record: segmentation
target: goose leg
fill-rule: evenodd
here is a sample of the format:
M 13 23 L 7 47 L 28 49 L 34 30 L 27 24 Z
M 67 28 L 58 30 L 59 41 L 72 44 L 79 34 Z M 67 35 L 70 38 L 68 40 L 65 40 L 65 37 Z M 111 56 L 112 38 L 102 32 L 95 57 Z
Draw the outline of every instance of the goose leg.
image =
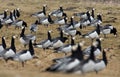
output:
M 22 62 L 22 67 L 24 67 L 24 62 Z

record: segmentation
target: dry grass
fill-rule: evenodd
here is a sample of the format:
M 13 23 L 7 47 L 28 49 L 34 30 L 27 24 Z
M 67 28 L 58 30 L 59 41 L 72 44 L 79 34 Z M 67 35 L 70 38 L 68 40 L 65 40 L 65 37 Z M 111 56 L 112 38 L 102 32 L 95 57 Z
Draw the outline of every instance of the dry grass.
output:
M 120 26 L 119 28 L 120 22 L 120 5 L 116 3 L 106 3 L 98 2 L 100 3 L 94 2 L 79 2 L 79 0 L 45 0 L 47 1 L 37 0 L 0 0 L 0 9 L 1 13 L 4 9 L 9 9 L 9 11 L 14 9 L 18 7 L 21 9 L 21 15 L 20 19 L 21 19 L 25 20 L 28 24 L 28 26 L 36 20 L 35 18 L 30 17 L 30 13 L 31 14 L 42 9 L 43 4 L 47 4 L 48 6 L 47 10 L 47 14 L 54 9 L 56 9 L 61 5 L 65 8 L 65 12 L 70 16 L 75 12 L 80 12 L 85 11 L 89 9 L 94 7 L 96 10 L 96 15 L 99 11 L 99 13 L 102 13 L 104 23 L 103 24 L 107 23 L 106 22 L 114 25 L 118 30 L 118 35 L 120 32 Z M 33 60 L 29 61 L 26 63 L 24 68 L 22 68 L 20 63 L 16 62 L 9 61 L 6 65 L 3 60 L 0 60 L 0 77 L 40 77 L 48 77 L 46 76 L 53 77 L 62 77 L 60 76 L 69 77 L 82 77 L 82 75 L 69 74 L 53 73 L 43 72 L 45 68 L 46 68 L 52 64 L 51 60 L 54 58 L 63 56 L 63 54 L 58 54 L 52 53 L 52 50 L 48 50 L 44 51 L 41 49 L 36 49 L 35 47 L 36 54 L 40 57 L 39 60 Z M 120 45 L 120 38 L 119 36 L 116 38 L 112 36 L 114 35 L 108 35 L 109 38 L 106 38 L 102 43 L 102 47 L 104 48 L 109 47 L 113 47 L 113 49 L 111 52 L 107 52 L 108 59 L 109 59 L 109 63 L 106 69 L 98 73 L 99 74 L 93 73 L 85 74 L 84 77 L 114 77 L 119 77 L 120 75 L 120 51 L 119 53 Z M 46 38 L 46 32 L 51 29 L 55 31 L 55 33 L 52 33 L 53 37 L 56 37 L 58 32 L 54 29 L 58 26 L 56 25 L 52 25 L 48 28 L 47 29 L 44 27 L 40 25 L 39 28 L 39 30 L 36 34 L 38 39 L 36 40 L 39 41 L 45 38 Z M 14 27 L 10 27 L 7 31 L 8 32 L 4 31 L 7 29 L 4 26 L 0 31 L 1 35 L 0 37 L 4 36 L 3 35 L 7 37 L 6 42 L 7 40 L 7 46 L 11 45 L 10 44 L 10 40 L 12 35 L 20 35 L 18 34 L 22 31 L 20 30 L 15 30 Z M 17 50 L 21 50 L 24 49 L 22 45 L 20 44 L 19 39 L 16 39 L 16 44 Z M 91 30 L 93 28 L 86 28 L 88 29 L 80 30 L 84 33 Z M 116 22 L 108 22 L 112 20 L 110 17 L 114 17 L 118 19 L 116 20 L 114 21 Z M 82 40 L 84 40 L 79 37 L 75 38 L 77 39 L 76 42 L 78 42 Z M 90 43 L 89 40 L 85 39 L 86 43 L 87 43 L 86 45 L 87 47 Z M 28 27 L 25 34 L 30 33 L 29 29 Z M 112 57 L 112 59 L 109 58 L 112 55 L 116 55 Z M 111 12 L 111 14 L 106 14 L 109 12 Z M 68 8 L 73 8 L 71 9 Z M 101 36 L 102 38 L 102 35 Z

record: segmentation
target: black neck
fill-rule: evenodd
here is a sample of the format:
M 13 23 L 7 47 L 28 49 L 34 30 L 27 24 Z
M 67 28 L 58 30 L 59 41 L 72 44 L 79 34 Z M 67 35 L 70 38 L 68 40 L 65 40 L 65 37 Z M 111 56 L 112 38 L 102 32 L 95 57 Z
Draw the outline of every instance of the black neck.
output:
M 21 32 L 20 37 L 23 37 L 24 36 L 25 28 L 26 27 L 24 27 Z
M 30 39 L 29 44 L 29 50 L 32 56 L 33 54 L 34 56 L 34 49 L 32 45 L 32 41 Z
M 16 9 L 16 16 L 19 17 L 20 17 L 20 13 L 19 10 Z
M 107 66 L 108 61 L 107 60 L 106 53 L 103 49 L 103 60 Z
M 94 53 L 95 49 L 94 45 L 93 47 L 92 45 L 91 48 L 90 53 L 91 51 L 89 58 L 90 59 L 94 61 L 95 59 Z
M 11 11 L 10 13 L 10 19 L 13 20 L 12 15 L 13 15 Z
M 63 11 L 63 8 L 61 7 L 60 6 L 60 11 L 64 12 Z
M 50 15 L 48 15 L 48 20 L 52 25 L 53 21 Z
M 27 24 L 24 20 L 22 25 L 26 27 L 27 27 Z
M 102 21 L 102 17 L 99 13 L 99 15 L 97 15 L 97 19 L 101 21 Z
M 63 38 L 63 33 L 61 29 L 60 34 L 60 38 Z
M 48 32 L 48 39 L 51 40 L 51 35 L 49 31 Z
M 38 20 L 36 20 L 35 22 L 36 26 L 38 24 Z
M 117 35 L 117 29 L 115 28 L 113 28 L 110 33 L 112 34 L 113 33 L 115 35 Z
M 64 17 L 65 23 L 67 23 L 67 21 L 66 17 Z
M 100 26 L 101 25 L 97 24 L 96 30 L 99 35 L 100 33 Z
M 100 39 L 96 39 L 96 41 L 98 42 L 97 49 L 98 47 L 101 51 L 101 43 Z
M 62 16 L 67 17 L 67 14 L 65 13 L 64 12 Z
M 12 36 L 11 43 L 11 49 L 15 52 L 16 52 L 15 41 L 13 37 Z
M 94 10 L 92 10 L 92 16 L 94 19 Z
M 2 37 L 2 45 L 5 50 L 6 46 L 6 45 L 4 37 Z
M 8 12 L 4 11 L 4 18 L 3 18 L 4 20 L 7 16 L 7 13 Z
M 75 45 L 74 39 L 71 37 L 71 45 Z
M 71 16 L 70 24 L 73 25 L 73 18 Z
M 43 8 L 43 12 L 46 16 L 46 10 L 44 5 Z

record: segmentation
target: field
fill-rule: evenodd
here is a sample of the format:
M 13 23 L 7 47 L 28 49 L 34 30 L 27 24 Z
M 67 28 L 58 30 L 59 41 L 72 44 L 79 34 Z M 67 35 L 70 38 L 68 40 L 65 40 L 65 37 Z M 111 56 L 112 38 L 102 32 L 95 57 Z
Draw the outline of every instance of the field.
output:
M 30 24 L 34 22 L 36 19 L 36 18 L 29 16 L 33 13 L 41 10 L 43 5 L 46 4 L 47 4 L 47 14 L 51 11 L 55 9 L 59 8 L 60 5 L 62 5 L 69 18 L 71 17 L 74 12 L 80 12 L 88 10 L 92 8 L 95 8 L 95 14 L 100 13 L 102 14 L 103 20 L 103 25 L 106 24 L 111 24 L 115 26 L 113 27 L 116 27 L 118 31 L 118 37 L 114 37 L 113 35 L 107 35 L 107 38 L 104 39 L 104 41 L 102 41 L 102 47 L 105 48 L 114 48 L 109 52 L 107 52 L 107 56 L 109 61 L 107 68 L 101 71 L 97 74 L 94 72 L 83 75 L 69 74 L 58 73 L 54 73 L 44 72 L 45 68 L 49 67 L 52 63 L 52 61 L 51 60 L 58 57 L 64 56 L 63 52 L 59 54 L 51 52 L 54 50 L 48 50 L 44 51 L 43 49 L 35 48 L 35 52 L 38 57 L 39 55 L 39 59 L 37 59 L 31 60 L 25 63 L 25 67 L 22 67 L 21 64 L 22 63 L 10 61 L 7 63 L 3 62 L 5 61 L 1 59 L 0 62 L 0 77 L 49 77 L 47 76 L 52 77 L 83 77 L 81 76 L 88 77 L 119 77 L 120 75 L 120 36 L 119 38 L 120 30 L 120 5 L 119 3 L 109 2 L 93 2 L 87 1 L 71 0 L 33 0 L 0 0 L 0 12 L 3 12 L 3 10 L 8 9 L 8 11 L 10 11 L 17 8 L 20 8 L 21 13 L 21 17 L 19 19 L 25 20 L 27 22 L 28 26 L 28 27 L 25 32 L 25 34 L 29 34 L 30 33 L 29 28 Z M 4 36 L 6 37 L 6 41 L 8 48 L 10 45 L 10 40 L 12 35 L 17 35 L 18 37 L 18 38 L 15 39 L 15 43 L 17 51 L 25 49 L 21 43 L 19 41 L 19 36 L 21 29 L 14 29 L 14 27 L 9 27 L 6 31 L 6 27 L 3 27 L 0 31 L 0 39 L 3 35 Z M 57 37 L 58 35 L 58 31 L 55 29 L 59 26 L 57 25 L 52 25 L 47 28 L 42 25 L 39 25 L 39 29 L 37 33 L 32 33 L 35 34 L 37 37 L 37 42 L 46 38 L 47 38 L 47 31 L 52 29 L 54 31 L 52 34 L 53 37 Z M 77 43 L 83 40 L 87 41 L 86 42 L 85 46 L 89 46 L 90 44 L 90 40 L 88 39 L 82 39 L 81 37 L 77 36 L 75 42 Z M 83 33 L 85 33 L 93 29 L 94 28 L 89 27 L 88 28 L 80 30 Z M 103 35 L 100 36 L 103 37 Z M 0 42 L 1 44 L 1 40 Z

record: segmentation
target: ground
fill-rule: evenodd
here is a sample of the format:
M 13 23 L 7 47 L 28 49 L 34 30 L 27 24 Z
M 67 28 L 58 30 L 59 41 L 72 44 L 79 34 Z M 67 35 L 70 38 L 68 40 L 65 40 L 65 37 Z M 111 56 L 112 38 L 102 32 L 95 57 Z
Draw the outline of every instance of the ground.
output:
M 8 11 L 12 11 L 13 9 L 20 8 L 21 13 L 21 17 L 19 19 L 25 20 L 27 22 L 28 26 L 27 30 L 26 30 L 25 34 L 29 34 L 30 33 L 29 28 L 30 24 L 32 24 L 36 19 L 36 18 L 29 16 L 33 13 L 41 10 L 43 5 L 46 4 L 47 4 L 47 14 L 51 11 L 58 8 L 62 5 L 69 18 L 71 17 L 74 12 L 82 12 L 88 10 L 92 9 L 90 8 L 95 8 L 95 14 L 100 13 L 102 14 L 103 20 L 103 24 L 101 25 L 107 24 L 111 24 L 115 26 L 113 27 L 116 27 L 118 31 L 118 37 L 114 37 L 113 35 L 107 35 L 107 38 L 104 39 L 104 41 L 102 41 L 102 47 L 105 48 L 112 48 L 112 50 L 108 52 L 107 53 L 108 62 L 108 66 L 97 74 L 94 72 L 83 75 L 57 73 L 53 73 L 45 72 L 44 70 L 52 64 L 52 59 L 55 58 L 60 57 L 65 55 L 61 53 L 60 54 L 56 53 L 53 53 L 53 50 L 48 50 L 44 51 L 43 49 L 35 48 L 35 52 L 38 57 L 39 55 L 39 59 L 37 59 L 31 60 L 25 63 L 25 67 L 22 67 L 21 64 L 22 63 L 10 61 L 7 63 L 6 63 L 2 60 L 0 60 L 0 77 L 48 77 L 46 76 L 53 77 L 62 77 L 60 76 L 67 77 L 83 77 L 81 76 L 88 77 L 119 77 L 120 75 L 120 51 L 119 53 L 120 47 L 120 39 L 119 35 L 120 31 L 120 7 L 119 3 L 109 2 L 96 2 L 73 0 L 44 0 L 46 1 L 38 0 L 33 0 L 35 1 L 29 0 L 0 0 L 0 12 L 1 12 L 6 9 L 8 9 Z M 25 49 L 21 43 L 19 41 L 19 36 L 21 29 L 17 29 L 15 30 L 13 26 L 12 26 L 7 29 L 4 26 L 0 31 L 0 37 L 4 36 L 8 38 L 6 38 L 7 44 L 7 46 L 10 46 L 10 40 L 12 35 L 17 35 L 18 37 L 18 38 L 15 39 L 15 43 L 17 50 L 17 51 Z M 54 31 L 52 34 L 53 37 L 57 37 L 58 35 L 58 31 L 55 29 L 59 26 L 57 25 L 52 25 L 47 28 L 42 25 L 39 25 L 39 29 L 37 33 L 32 33 L 35 34 L 37 37 L 37 42 L 47 37 L 47 31 L 52 29 Z M 88 39 L 82 39 L 81 37 L 77 36 L 75 42 L 79 42 L 83 40 L 87 41 L 86 42 L 85 46 L 91 45 L 90 44 L 90 40 Z M 79 30 L 83 33 L 85 33 L 89 31 L 94 28 L 89 27 L 88 28 L 81 30 Z M 103 35 L 100 36 L 103 37 Z

